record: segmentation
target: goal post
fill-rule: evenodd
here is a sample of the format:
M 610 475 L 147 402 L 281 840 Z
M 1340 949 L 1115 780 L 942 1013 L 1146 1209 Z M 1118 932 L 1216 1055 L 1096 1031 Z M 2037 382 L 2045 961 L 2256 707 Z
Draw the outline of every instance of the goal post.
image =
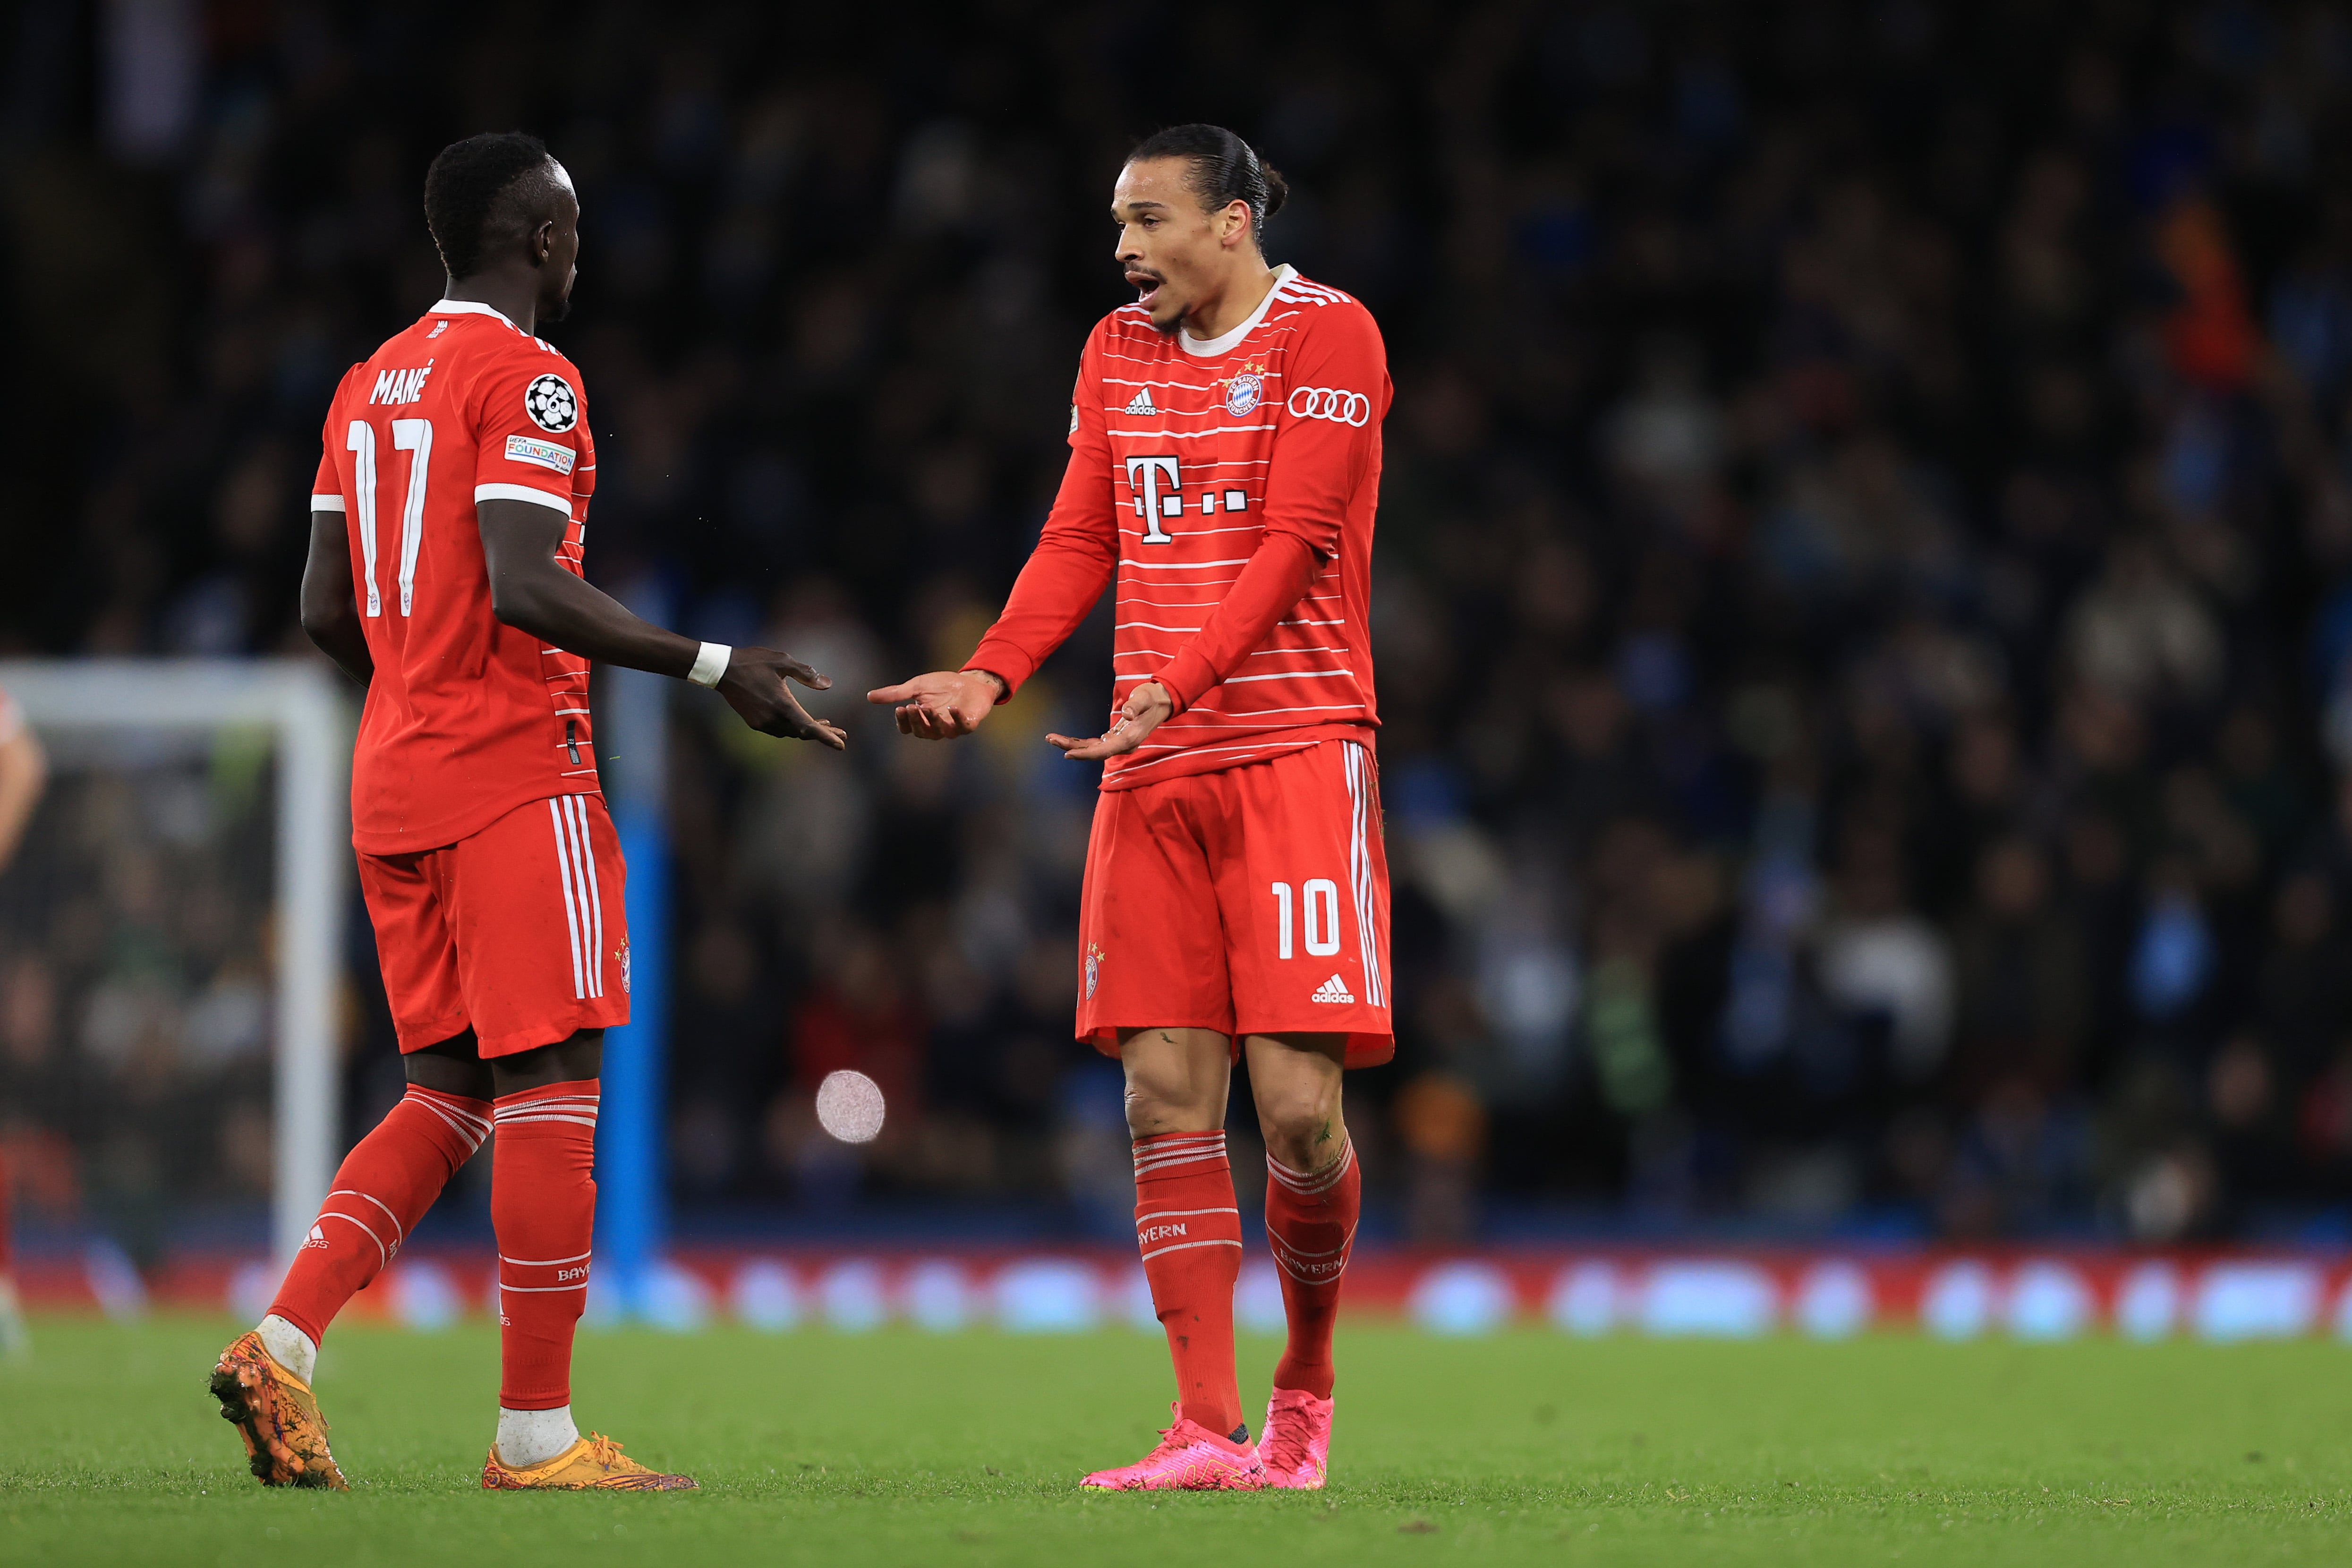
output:
M 129 736 L 244 728 L 268 731 L 277 765 L 270 930 L 275 960 L 271 1083 L 271 1238 L 280 1264 L 292 1259 L 327 1193 L 340 1151 L 336 1016 L 349 861 L 348 771 L 353 724 L 352 706 L 333 676 L 316 662 L 293 659 L 0 659 L 0 685 L 14 696 L 37 734 L 63 742 L 118 731 Z

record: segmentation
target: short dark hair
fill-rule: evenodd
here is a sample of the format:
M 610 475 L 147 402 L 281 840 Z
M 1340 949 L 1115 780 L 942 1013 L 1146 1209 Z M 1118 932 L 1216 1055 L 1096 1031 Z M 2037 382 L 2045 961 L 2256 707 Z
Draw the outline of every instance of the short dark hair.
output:
M 479 133 L 445 147 L 429 166 L 425 184 L 425 207 L 429 228 L 450 278 L 467 278 L 482 268 L 488 248 L 508 238 L 507 229 L 525 230 L 544 195 L 544 183 L 529 179 L 553 163 L 543 142 L 525 132 Z
M 1187 184 L 1206 210 L 1215 211 L 1238 199 L 1249 206 L 1253 215 L 1253 234 L 1262 247 L 1265 224 L 1281 208 L 1288 194 L 1287 183 L 1276 169 L 1264 163 L 1244 139 L 1222 126 L 1196 122 L 1162 129 L 1139 142 L 1129 155 L 1129 163 L 1173 157 L 1188 159 L 1192 173 Z

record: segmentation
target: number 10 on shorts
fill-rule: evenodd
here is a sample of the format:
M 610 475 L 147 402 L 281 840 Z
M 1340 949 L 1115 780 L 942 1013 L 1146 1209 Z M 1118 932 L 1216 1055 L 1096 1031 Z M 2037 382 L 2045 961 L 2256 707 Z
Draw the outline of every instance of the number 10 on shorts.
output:
M 1339 953 L 1340 943 L 1338 889 L 1334 879 L 1315 878 L 1303 885 L 1304 943 L 1308 955 L 1323 957 Z M 1294 957 L 1294 888 L 1289 882 L 1276 881 L 1270 884 L 1276 909 L 1277 957 L 1283 961 Z

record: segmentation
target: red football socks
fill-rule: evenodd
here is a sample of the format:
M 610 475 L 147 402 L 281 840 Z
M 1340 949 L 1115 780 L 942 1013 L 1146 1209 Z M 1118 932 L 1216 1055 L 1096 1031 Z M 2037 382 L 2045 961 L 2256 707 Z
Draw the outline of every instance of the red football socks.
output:
M 1360 1211 L 1360 1175 L 1349 1141 L 1335 1162 L 1312 1173 L 1295 1171 L 1269 1156 L 1265 1219 L 1270 1246 L 1280 1273 L 1287 1325 L 1287 1342 L 1272 1379 L 1275 1388 L 1302 1391 L 1319 1398 L 1330 1398 L 1333 1386 L 1332 1340 L 1341 1280 Z
M 1180 1414 L 1218 1436 L 1228 1436 L 1243 1424 L 1234 1366 L 1233 1305 L 1241 1257 L 1240 1225 L 1223 1131 L 1207 1132 L 1155 1134 L 1133 1140 L 1139 1247 L 1157 1315 L 1166 1331 L 1178 1384 Z
M 594 1209 L 593 1142 L 599 1100 L 598 1081 L 567 1081 L 501 1097 L 496 1102 L 491 1215 L 499 1250 L 502 1361 L 499 1406 L 510 1410 L 551 1410 L 570 1404 L 569 1374 L 575 1327 L 585 1305 Z
M 490 1129 L 488 1103 L 411 1084 L 404 1096 L 346 1157 L 335 1175 L 330 1194 L 268 1310 L 300 1329 L 315 1343 L 352 1295 L 376 1279 L 458 1168 L 477 1151 Z

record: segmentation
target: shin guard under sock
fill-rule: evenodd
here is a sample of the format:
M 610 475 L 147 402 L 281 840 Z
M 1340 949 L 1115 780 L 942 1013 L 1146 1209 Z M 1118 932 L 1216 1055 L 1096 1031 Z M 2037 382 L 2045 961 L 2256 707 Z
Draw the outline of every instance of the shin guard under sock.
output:
M 1313 1173 L 1295 1171 L 1269 1156 L 1265 1215 L 1269 1244 L 1280 1273 L 1287 1327 L 1287 1343 L 1272 1379 L 1275 1388 L 1304 1391 L 1318 1398 L 1330 1398 L 1334 1379 L 1331 1347 L 1341 1281 L 1360 1211 L 1360 1175 L 1349 1142 L 1334 1163 Z
M 502 1364 L 499 1405 L 506 1410 L 551 1410 L 571 1404 L 569 1373 L 574 1331 L 585 1305 L 594 1210 L 593 1142 L 599 1100 L 598 1082 L 592 1079 L 563 1082 L 501 1097 L 496 1101 L 491 1215 L 499 1250 Z
M 376 1279 L 459 1167 L 478 1150 L 489 1130 L 489 1106 L 482 1101 L 411 1084 L 401 1100 L 342 1161 L 320 1214 L 287 1274 L 268 1312 L 296 1326 L 315 1344 L 350 1297 Z
M 1210 1132 L 1154 1134 L 1134 1140 L 1138 1244 L 1157 1314 L 1166 1331 L 1178 1382 L 1180 1415 L 1223 1436 L 1243 1426 L 1234 1368 L 1233 1305 L 1241 1257 L 1240 1226 L 1223 1131 Z

